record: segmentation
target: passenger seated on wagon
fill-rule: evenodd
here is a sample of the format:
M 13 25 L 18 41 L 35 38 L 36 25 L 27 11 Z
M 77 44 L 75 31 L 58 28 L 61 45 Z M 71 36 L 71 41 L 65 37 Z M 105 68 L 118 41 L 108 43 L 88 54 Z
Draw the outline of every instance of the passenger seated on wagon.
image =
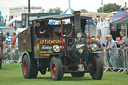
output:
M 47 21 L 41 21 L 39 31 L 40 37 L 47 37 L 48 38 L 55 37 L 55 33 L 53 27 L 49 25 L 48 24 L 49 20 L 45 20 Z

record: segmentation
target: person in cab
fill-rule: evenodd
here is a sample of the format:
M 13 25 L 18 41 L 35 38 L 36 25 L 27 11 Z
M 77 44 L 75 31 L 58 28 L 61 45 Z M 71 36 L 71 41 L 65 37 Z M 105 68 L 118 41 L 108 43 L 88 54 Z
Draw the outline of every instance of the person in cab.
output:
M 48 24 L 49 20 L 45 20 L 47 21 L 42 21 L 40 22 L 40 26 L 39 33 L 41 37 L 45 37 L 49 38 L 52 37 L 53 33 L 53 29 L 54 30 L 52 26 Z

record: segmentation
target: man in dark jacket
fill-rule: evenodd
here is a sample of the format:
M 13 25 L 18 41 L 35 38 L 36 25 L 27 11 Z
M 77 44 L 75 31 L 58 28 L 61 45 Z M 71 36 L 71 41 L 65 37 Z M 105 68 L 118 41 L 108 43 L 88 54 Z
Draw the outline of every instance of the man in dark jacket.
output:
M 41 37 L 49 37 L 49 39 L 52 35 L 53 28 L 51 27 L 53 26 L 48 25 L 49 20 L 48 22 L 48 20 L 44 21 L 41 21 L 40 26 L 41 24 L 39 31 L 39 35 L 40 33 Z

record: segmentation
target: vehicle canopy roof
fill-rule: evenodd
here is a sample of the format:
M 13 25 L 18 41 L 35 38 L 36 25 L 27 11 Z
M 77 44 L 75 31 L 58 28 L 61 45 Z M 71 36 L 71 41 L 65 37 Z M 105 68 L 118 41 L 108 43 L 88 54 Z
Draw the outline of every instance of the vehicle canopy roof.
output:
M 34 19 L 38 21 L 39 20 L 51 20 L 49 19 L 56 20 L 60 20 L 65 19 L 74 18 L 74 14 L 68 14 L 64 15 L 54 15 L 46 16 Z M 92 17 L 83 15 L 80 15 L 81 19 L 92 19 Z

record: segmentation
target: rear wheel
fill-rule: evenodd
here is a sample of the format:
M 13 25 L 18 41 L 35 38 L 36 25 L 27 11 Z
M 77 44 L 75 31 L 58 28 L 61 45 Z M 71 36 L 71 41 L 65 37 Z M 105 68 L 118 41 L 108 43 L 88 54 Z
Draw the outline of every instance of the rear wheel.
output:
M 61 80 L 62 76 L 63 78 L 63 73 L 62 62 L 60 58 L 56 57 L 52 57 L 50 64 L 50 70 L 52 79 L 56 81 L 59 80 Z
M 36 62 L 32 61 L 31 61 L 29 56 L 25 54 L 23 57 L 22 64 L 22 70 L 24 78 L 28 78 L 26 79 L 32 78 L 36 78 L 38 74 L 38 70 L 36 66 Z
M 84 74 L 86 73 L 82 72 L 73 72 L 71 73 L 72 77 L 84 77 Z
M 97 56 L 93 57 L 92 56 L 91 62 L 92 66 L 90 70 L 90 74 L 92 77 L 92 79 L 97 80 L 101 80 L 103 75 L 103 63 L 101 58 L 99 57 L 95 57 Z

